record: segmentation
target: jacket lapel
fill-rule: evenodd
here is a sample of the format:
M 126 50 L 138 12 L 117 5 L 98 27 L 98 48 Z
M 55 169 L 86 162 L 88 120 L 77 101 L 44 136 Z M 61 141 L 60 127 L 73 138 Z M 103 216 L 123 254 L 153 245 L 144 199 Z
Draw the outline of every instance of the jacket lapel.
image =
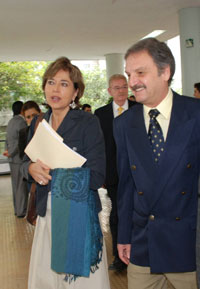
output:
M 63 135 L 64 134 L 71 131 L 76 124 L 76 119 L 78 116 L 77 114 L 72 111 L 74 110 L 70 110 L 65 116 L 62 122 L 58 128 L 56 132 L 62 137 Z M 48 123 L 52 111 L 50 109 L 45 113 L 44 118 Z
M 179 101 L 176 95 L 174 95 L 173 104 L 170 122 L 166 141 L 165 146 L 165 151 L 162 157 L 158 166 L 157 175 L 154 183 L 152 188 L 153 190 L 153 194 L 151 194 L 151 200 L 149 200 L 151 204 L 152 209 L 160 197 L 162 193 L 164 188 L 176 169 L 177 165 L 183 154 L 186 147 L 191 139 L 191 135 L 195 121 L 194 119 L 189 119 L 187 114 L 185 105 L 186 105 L 185 101 Z
M 79 118 L 78 114 L 74 113 L 76 112 L 72 110 L 70 110 L 66 115 L 63 120 L 59 127 L 58 126 L 57 133 L 62 137 L 65 133 L 65 135 L 68 134 L 70 135 L 76 125 L 76 119 Z
M 144 121 L 143 111 L 143 107 L 142 105 L 138 105 L 134 107 L 132 117 L 133 118 L 129 120 L 131 124 L 127 124 L 130 129 L 131 130 L 127 130 L 127 140 L 130 151 L 134 151 L 133 160 L 130 160 L 134 162 L 136 158 L 138 163 L 138 161 L 139 161 L 144 170 L 149 178 L 153 182 L 156 176 L 157 168 L 153 158 L 153 154 L 148 137 Z
M 108 128 L 110 131 L 110 127 L 109 124 L 111 124 L 111 127 L 113 127 L 113 122 L 114 116 L 113 112 L 112 101 L 107 107 L 105 111 L 104 112 L 104 121 L 107 127 L 108 126 L 109 126 Z

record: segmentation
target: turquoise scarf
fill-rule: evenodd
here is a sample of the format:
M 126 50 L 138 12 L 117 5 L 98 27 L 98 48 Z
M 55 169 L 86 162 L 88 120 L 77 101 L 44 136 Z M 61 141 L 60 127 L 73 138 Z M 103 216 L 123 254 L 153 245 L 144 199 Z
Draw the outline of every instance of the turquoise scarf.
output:
M 95 195 L 97 192 L 89 189 L 90 179 L 90 168 L 75 168 L 73 169 L 57 169 L 53 170 L 51 188 L 52 231 L 51 268 L 58 273 L 66 273 L 66 280 L 74 280 L 80 276 L 87 277 L 97 269 L 102 257 L 102 247 L 103 239 L 98 217 L 95 199 Z

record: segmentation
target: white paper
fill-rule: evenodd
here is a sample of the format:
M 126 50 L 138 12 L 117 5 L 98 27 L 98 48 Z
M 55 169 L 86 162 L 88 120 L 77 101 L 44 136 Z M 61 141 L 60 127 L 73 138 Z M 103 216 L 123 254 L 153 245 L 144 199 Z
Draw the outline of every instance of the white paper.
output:
M 53 130 L 45 120 L 40 122 L 33 137 L 25 149 L 25 152 L 34 163 L 38 159 L 48 166 L 52 169 L 59 168 L 68 168 L 81 167 L 86 161 L 86 159 L 63 143 L 63 139 Z

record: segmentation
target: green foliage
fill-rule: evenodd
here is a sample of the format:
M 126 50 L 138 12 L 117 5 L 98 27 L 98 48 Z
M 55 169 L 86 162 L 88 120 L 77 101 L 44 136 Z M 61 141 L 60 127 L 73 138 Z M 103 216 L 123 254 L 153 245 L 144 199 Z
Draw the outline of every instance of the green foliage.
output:
M 44 103 L 44 97 L 43 92 L 41 86 L 42 80 L 42 76 L 48 64 L 47 62 L 38 61 L 34 61 L 30 62 L 26 61 L 27 62 L 0 62 L 0 110 L 11 109 L 12 103 L 15 101 L 20 100 L 25 101 L 29 100 L 33 100 L 40 104 Z M 81 104 L 88 103 L 92 106 L 93 111 L 97 108 L 107 103 L 109 98 L 107 91 L 106 70 L 100 70 L 98 65 L 91 71 L 82 71 L 86 88 L 84 95 L 81 99 Z
M 92 107 L 92 111 L 93 111 L 99 107 L 104 105 L 107 104 L 109 97 L 107 90 L 106 70 L 100 70 L 98 66 L 95 66 L 94 70 L 90 71 L 82 71 L 84 79 L 85 85 L 85 91 L 83 96 L 80 101 L 81 104 L 87 103 L 91 105 Z
M 17 100 L 27 101 L 28 100 L 33 100 L 39 103 L 45 102 L 44 101 L 43 93 L 41 87 L 41 78 L 47 65 L 46 62 L 40 62 L 35 61 L 31 62 L 0 62 L 0 110 L 7 109 L 11 108 L 12 103 Z

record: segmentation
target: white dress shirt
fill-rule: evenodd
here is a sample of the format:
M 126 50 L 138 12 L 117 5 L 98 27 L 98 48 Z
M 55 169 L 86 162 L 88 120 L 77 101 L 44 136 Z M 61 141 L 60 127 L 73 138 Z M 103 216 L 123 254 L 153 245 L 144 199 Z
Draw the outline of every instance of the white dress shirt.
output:
M 113 112 L 114 118 L 118 116 L 119 114 L 118 109 L 120 106 L 113 101 L 112 105 L 113 107 Z M 122 107 L 123 107 L 123 112 L 122 113 L 126 110 L 128 110 L 128 100 L 126 100 Z
M 150 120 L 149 111 L 152 109 L 157 109 L 160 113 L 156 118 L 160 125 L 163 133 L 164 140 L 166 141 L 167 135 L 168 130 L 170 121 L 172 106 L 173 98 L 173 94 L 171 89 L 169 88 L 167 96 L 165 97 L 159 105 L 153 108 L 151 108 L 145 105 L 143 105 L 143 109 L 145 124 L 147 132 L 148 134 Z

